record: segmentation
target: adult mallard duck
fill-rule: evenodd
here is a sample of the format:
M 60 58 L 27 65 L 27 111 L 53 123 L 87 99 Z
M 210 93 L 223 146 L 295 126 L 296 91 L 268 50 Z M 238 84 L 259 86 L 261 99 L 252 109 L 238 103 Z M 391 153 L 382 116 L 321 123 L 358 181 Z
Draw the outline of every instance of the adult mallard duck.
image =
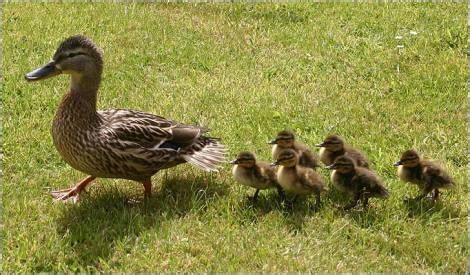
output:
M 447 172 L 438 162 L 424 159 L 422 159 L 416 151 L 412 149 L 404 151 L 399 161 L 394 164 L 397 168 L 397 172 L 400 179 L 403 181 L 418 185 L 421 190 L 421 194 L 414 199 L 422 199 L 430 193 L 433 192 L 433 202 L 439 199 L 439 189 L 446 189 L 453 188 L 455 184 L 452 178 L 448 174 Z
M 224 161 L 225 149 L 218 139 L 206 136 L 207 130 L 200 127 L 181 124 L 150 113 L 122 109 L 100 110 L 96 108 L 98 88 L 100 84 L 103 65 L 102 52 L 91 40 L 81 35 L 75 35 L 62 42 L 49 63 L 27 74 L 25 78 L 30 81 L 37 81 L 61 74 L 69 74 L 71 78 L 70 88 L 63 98 L 56 113 L 52 127 L 52 135 L 54 144 L 63 159 L 74 168 L 89 175 L 72 188 L 51 192 L 56 199 L 66 201 L 70 199 L 74 202 L 78 200 L 81 191 L 96 178 L 119 178 L 142 182 L 146 196 L 151 195 L 151 177 L 160 170 L 187 162 L 206 171 L 216 171 L 219 164 Z
M 256 160 L 256 158 L 254 154 L 250 152 L 242 152 L 238 154 L 237 158 L 230 162 L 233 166 L 232 173 L 235 180 L 239 183 L 243 185 L 252 187 L 256 189 L 253 197 L 253 201 L 256 201 L 260 190 L 275 188 L 282 199 L 284 195 L 282 189 L 277 181 L 276 175 L 276 171 L 275 167 L 266 162 Z

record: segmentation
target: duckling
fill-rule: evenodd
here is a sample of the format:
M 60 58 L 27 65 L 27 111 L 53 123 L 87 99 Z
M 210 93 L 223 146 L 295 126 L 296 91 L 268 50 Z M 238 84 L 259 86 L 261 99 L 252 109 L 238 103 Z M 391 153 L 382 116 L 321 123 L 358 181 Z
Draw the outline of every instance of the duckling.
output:
M 320 194 L 328 190 L 320 176 L 313 169 L 299 165 L 299 155 L 294 149 L 285 149 L 279 152 L 277 159 L 272 165 L 280 165 L 280 166 L 277 172 L 277 179 L 280 185 L 286 193 L 290 193 L 295 195 L 294 201 L 298 195 L 304 195 L 315 194 L 316 198 L 316 204 L 317 208 L 321 204 L 320 198 Z
M 357 166 L 354 160 L 349 155 L 343 155 L 336 158 L 332 165 L 327 166 L 327 169 L 332 169 L 334 170 L 331 175 L 331 180 L 336 188 L 340 191 L 348 194 L 354 198 L 351 203 L 343 207 L 344 211 L 356 206 L 360 199 L 362 201 L 363 207 L 366 207 L 368 203 L 368 199 L 372 197 L 385 198 L 389 198 L 389 191 L 383 186 L 382 181 L 378 178 L 376 174 L 366 168 Z
M 241 184 L 255 188 L 256 190 L 252 199 L 255 201 L 257 200 L 259 191 L 265 189 L 276 188 L 281 198 L 283 198 L 283 191 L 277 181 L 276 176 L 276 169 L 268 163 L 261 161 L 257 161 L 255 155 L 250 152 L 240 152 L 236 159 L 230 162 L 230 163 L 234 165 L 232 171 L 235 180 Z
M 279 132 L 276 138 L 269 142 L 269 144 L 273 145 L 272 150 L 272 157 L 275 161 L 277 159 L 280 152 L 285 149 L 292 149 L 296 151 L 299 155 L 299 165 L 310 168 L 315 169 L 320 166 L 319 163 L 318 156 L 314 153 L 303 143 L 295 139 L 295 136 L 293 132 L 286 130 L 282 130 L 284 131 Z
M 65 162 L 77 170 L 90 175 L 72 188 L 52 192 L 53 197 L 62 201 L 72 200 L 76 202 L 84 188 L 96 178 L 118 178 L 136 181 L 143 184 L 146 196 L 151 195 L 151 177 L 160 170 L 169 168 L 187 162 L 205 171 L 216 171 L 218 166 L 224 161 L 225 150 L 219 139 L 207 136 L 207 130 L 201 127 L 182 124 L 153 114 L 138 111 L 121 109 L 97 110 L 97 93 L 101 80 L 103 67 L 102 52 L 89 38 L 81 35 L 75 35 L 62 42 L 49 63 L 25 75 L 27 81 L 37 81 L 63 74 L 69 74 L 71 79 L 70 88 L 61 101 L 53 121 L 52 134 L 54 145 Z
M 416 151 L 412 149 L 404 151 L 399 161 L 394 164 L 397 168 L 398 175 L 401 180 L 407 182 L 418 185 L 421 190 L 421 194 L 414 198 L 417 200 L 421 199 L 427 196 L 430 192 L 434 191 L 432 198 L 435 202 L 439 197 L 439 189 L 448 189 L 454 187 L 455 184 L 453 180 L 448 174 L 446 170 L 435 161 L 426 160 L 422 159 Z
M 321 147 L 319 154 L 320 156 L 320 160 L 326 165 L 331 165 L 337 157 L 343 155 L 347 155 L 351 157 L 356 163 L 360 167 L 369 168 L 369 164 L 367 159 L 362 152 L 347 145 L 342 138 L 336 135 L 328 135 L 322 143 L 314 145 L 317 147 Z

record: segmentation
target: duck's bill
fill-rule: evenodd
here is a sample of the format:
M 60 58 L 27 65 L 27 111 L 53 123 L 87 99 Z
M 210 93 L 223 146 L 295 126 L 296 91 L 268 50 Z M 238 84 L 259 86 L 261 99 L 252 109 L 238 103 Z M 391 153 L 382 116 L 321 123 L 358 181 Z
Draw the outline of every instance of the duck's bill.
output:
M 396 166 L 400 166 L 402 164 L 401 161 L 398 161 L 392 165 Z
M 45 79 L 60 74 L 61 72 L 56 66 L 54 61 L 52 61 L 37 69 L 30 72 L 25 75 L 25 79 L 29 81 L 35 81 Z
M 236 159 L 229 162 L 229 163 L 233 165 L 238 164 L 239 163 L 238 159 Z
M 270 141 L 267 143 L 273 145 L 276 144 L 277 144 L 277 139 L 275 139 Z
M 318 143 L 320 144 L 315 144 L 315 147 L 324 147 L 324 143 Z
M 332 164 L 324 167 L 327 169 L 332 170 L 336 168 L 334 164 Z
M 274 162 L 273 162 L 269 165 L 272 166 L 278 166 L 279 164 L 280 163 L 276 161 Z

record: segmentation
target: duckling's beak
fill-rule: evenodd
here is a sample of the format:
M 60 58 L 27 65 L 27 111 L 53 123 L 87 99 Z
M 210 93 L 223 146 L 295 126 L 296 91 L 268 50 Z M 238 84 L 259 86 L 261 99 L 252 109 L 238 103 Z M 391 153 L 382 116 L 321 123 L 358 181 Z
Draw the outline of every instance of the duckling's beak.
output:
M 315 147 L 324 147 L 324 142 L 317 144 L 315 144 Z
M 402 164 L 401 160 L 399 161 L 397 161 L 396 163 L 392 164 L 397 167 L 401 165 Z
M 278 166 L 279 165 L 279 161 L 275 161 L 271 163 L 270 166 Z
M 235 165 L 235 164 L 239 164 L 239 160 L 237 159 L 233 159 L 235 160 L 230 161 L 230 164 Z
M 330 164 L 332 165 L 325 166 L 326 169 L 331 170 L 335 169 L 335 167 L 336 169 L 335 164 Z
M 273 145 L 276 144 L 277 144 L 277 139 L 274 139 L 270 141 L 267 143 Z
M 57 67 L 54 61 L 52 61 L 37 69 L 30 72 L 25 75 L 25 79 L 29 81 L 35 81 L 44 79 L 57 75 L 61 73 L 61 70 L 57 68 Z

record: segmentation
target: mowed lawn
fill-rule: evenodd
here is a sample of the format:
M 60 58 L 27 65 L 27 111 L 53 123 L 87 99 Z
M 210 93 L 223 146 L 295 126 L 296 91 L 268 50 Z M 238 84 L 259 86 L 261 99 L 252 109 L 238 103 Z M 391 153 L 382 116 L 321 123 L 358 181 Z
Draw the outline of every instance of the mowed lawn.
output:
M 3 59 L 2 110 L 3 130 L 2 271 L 339 271 L 418 271 L 461 272 L 468 270 L 467 103 L 467 4 L 259 4 L 255 5 L 135 4 L 122 5 L 100 4 L 4 4 L 2 18 Z M 100 108 L 128 108 L 147 111 L 180 121 L 209 127 L 213 136 L 222 138 L 231 159 L 241 150 L 254 150 L 260 159 L 270 160 L 270 147 L 266 142 L 283 129 L 292 129 L 302 141 L 312 146 L 331 133 L 340 134 L 349 143 L 365 152 L 391 192 L 389 200 L 372 199 L 368 210 L 340 211 L 335 207 L 348 201 L 333 189 L 323 197 L 324 205 L 318 212 L 311 210 L 314 198 L 300 201 L 291 209 L 280 204 L 275 190 L 262 192 L 258 204 L 253 204 L 246 198 L 255 191 L 236 184 L 231 177 L 231 167 L 227 163 L 219 173 L 209 174 L 185 164 L 153 176 L 154 196 L 144 201 L 142 184 L 123 180 L 98 179 L 77 205 L 55 203 L 48 191 L 69 187 L 86 176 L 67 165 L 55 150 L 50 135 L 51 122 L 60 100 L 67 90 L 69 78 L 62 76 L 36 83 L 26 83 L 24 74 L 49 61 L 58 45 L 65 38 L 78 32 L 90 36 L 105 52 L 105 67 L 98 103 Z M 415 148 L 427 157 L 440 160 L 457 182 L 456 188 L 443 194 L 440 202 L 404 203 L 403 198 L 418 195 L 418 188 L 398 181 L 394 164 L 404 149 Z M 322 178 L 330 185 L 328 171 L 321 169 Z

